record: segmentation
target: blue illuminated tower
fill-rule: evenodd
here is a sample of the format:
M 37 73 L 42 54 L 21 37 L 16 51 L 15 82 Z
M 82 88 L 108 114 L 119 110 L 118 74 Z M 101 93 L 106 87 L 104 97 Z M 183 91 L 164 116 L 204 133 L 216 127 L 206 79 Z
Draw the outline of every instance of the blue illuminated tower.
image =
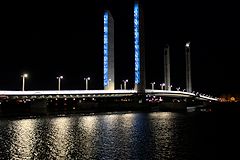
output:
M 114 72 L 114 21 L 112 16 L 110 12 L 105 10 L 104 15 L 104 53 L 104 90 L 113 90 L 115 89 Z
M 138 1 L 135 1 L 134 6 L 134 40 L 135 58 L 135 85 L 134 89 L 138 91 L 140 93 L 144 93 L 145 91 L 146 82 L 145 81 L 145 62 L 144 43 L 144 37 L 143 18 L 143 13 L 139 4 Z

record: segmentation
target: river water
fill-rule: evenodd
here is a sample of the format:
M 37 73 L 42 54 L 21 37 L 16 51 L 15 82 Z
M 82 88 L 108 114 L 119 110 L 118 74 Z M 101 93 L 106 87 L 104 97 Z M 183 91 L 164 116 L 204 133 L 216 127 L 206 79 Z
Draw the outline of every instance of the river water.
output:
M 236 125 L 229 125 L 230 119 L 223 120 L 222 115 L 217 115 L 214 113 L 183 113 L 161 112 L 155 112 L 151 113 L 112 113 L 84 115 L 71 115 L 33 118 L 19 119 L 0 119 L 0 159 L 110 159 L 158 159 L 162 160 L 173 159 L 191 160 L 198 159 L 218 159 L 222 154 L 232 157 L 234 152 L 233 144 L 238 139 L 235 131 Z M 235 118 L 230 121 L 236 122 Z M 230 135 L 236 136 L 233 139 Z

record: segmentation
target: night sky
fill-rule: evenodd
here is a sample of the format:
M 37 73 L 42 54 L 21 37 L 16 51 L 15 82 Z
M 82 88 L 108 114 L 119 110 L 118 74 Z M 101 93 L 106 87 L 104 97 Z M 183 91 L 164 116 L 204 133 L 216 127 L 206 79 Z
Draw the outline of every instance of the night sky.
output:
M 113 16 L 115 23 L 115 69 L 116 89 L 120 88 L 120 84 L 123 79 L 129 79 L 128 88 L 133 88 L 134 76 L 134 54 L 133 21 L 133 0 L 87 0 L 87 2 L 81 1 L 77 3 L 39 3 L 23 4 L 22 2 L 18 4 L 3 4 L 3 13 L 1 20 L 1 32 L 0 36 L 1 40 L 1 63 L 0 90 L 20 90 L 22 82 L 21 74 L 25 72 L 29 74 L 29 78 L 26 81 L 26 90 L 50 90 L 57 89 L 57 81 L 56 76 L 63 75 L 62 85 L 62 89 L 84 89 L 85 85 L 84 81 L 84 77 L 90 76 L 89 89 L 103 89 L 103 13 L 105 9 L 109 9 Z M 198 2 L 194 1 L 179 1 L 177 2 L 171 1 L 141 0 L 144 17 L 147 88 L 151 87 L 150 83 L 154 81 L 158 84 L 154 87 L 160 88 L 159 84 L 163 82 L 163 49 L 166 43 L 170 45 L 171 67 L 171 82 L 175 89 L 177 87 L 185 88 L 185 59 L 184 46 L 187 41 L 191 41 L 192 75 L 192 82 L 193 90 L 212 95 L 217 96 L 224 94 L 240 94 L 240 83 L 239 73 L 240 67 L 238 56 L 240 52 L 239 9 L 237 3 L 228 1 L 224 3 L 219 1 L 213 2 L 203 0 Z

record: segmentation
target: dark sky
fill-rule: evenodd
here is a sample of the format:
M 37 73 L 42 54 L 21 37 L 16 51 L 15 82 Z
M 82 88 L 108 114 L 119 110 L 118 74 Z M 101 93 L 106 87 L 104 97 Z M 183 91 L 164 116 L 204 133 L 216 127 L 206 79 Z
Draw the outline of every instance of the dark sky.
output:
M 17 4 L 3 4 L 3 13 L 1 20 L 1 32 L 0 36 L 1 40 L 1 63 L 0 90 L 20 90 L 22 81 L 20 75 L 24 72 L 29 73 L 29 77 L 26 82 L 26 90 L 37 90 L 57 89 L 57 81 L 56 76 L 63 74 L 62 89 L 84 89 L 85 84 L 83 78 L 87 76 L 91 77 L 89 84 L 90 89 L 103 89 L 103 12 L 105 8 L 111 11 L 115 21 L 115 66 L 116 88 L 119 88 L 120 82 L 124 79 L 129 79 L 128 87 L 132 89 L 134 78 L 134 57 L 133 34 L 133 0 L 87 0 L 87 2 L 81 1 L 77 3 L 67 3 L 65 2 L 25 4 L 21 3 Z M 193 90 L 217 96 L 226 93 L 240 93 L 239 62 L 238 55 L 240 52 L 239 10 L 237 2 L 226 1 L 225 3 L 217 1 L 211 2 L 203 0 L 198 2 L 186 1 L 181 1 L 177 2 L 171 1 L 141 0 L 144 16 L 147 87 L 150 88 L 150 82 L 155 81 L 158 87 L 163 81 L 163 46 L 168 43 L 170 45 L 171 63 L 171 81 L 174 87 L 178 87 L 185 88 L 185 63 L 184 46 L 187 41 L 191 41 L 192 71 L 192 80 Z

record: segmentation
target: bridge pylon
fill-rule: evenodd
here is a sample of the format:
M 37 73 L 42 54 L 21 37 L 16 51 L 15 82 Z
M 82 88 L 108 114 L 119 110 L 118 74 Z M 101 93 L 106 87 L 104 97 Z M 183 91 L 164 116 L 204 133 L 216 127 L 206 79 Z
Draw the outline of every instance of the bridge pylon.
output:
M 111 11 L 106 10 L 103 17 L 104 19 L 104 51 L 104 57 L 103 61 L 104 61 L 103 67 L 104 71 L 104 90 L 114 90 L 115 88 L 115 84 L 114 65 L 114 20 L 110 12 Z

